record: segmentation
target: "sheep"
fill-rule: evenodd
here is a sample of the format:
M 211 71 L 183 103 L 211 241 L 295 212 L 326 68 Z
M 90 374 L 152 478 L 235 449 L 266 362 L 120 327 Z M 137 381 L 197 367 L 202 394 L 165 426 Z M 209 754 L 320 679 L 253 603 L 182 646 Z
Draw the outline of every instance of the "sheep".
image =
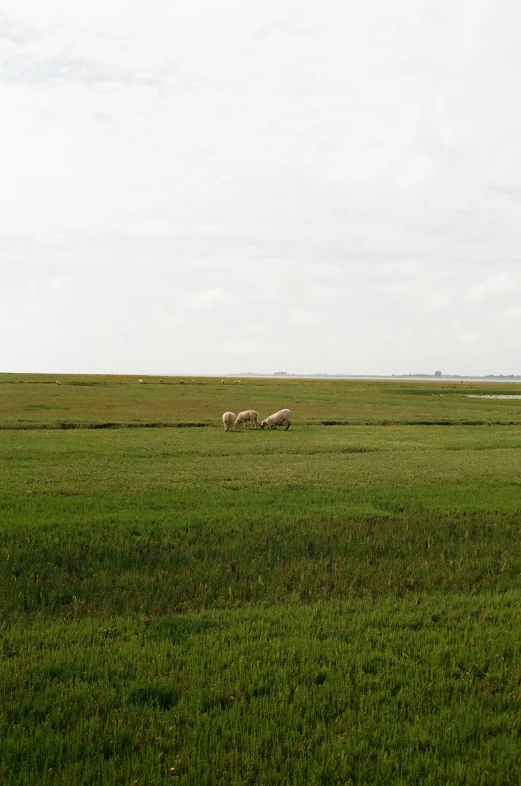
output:
M 283 409 L 278 412 L 273 414 L 261 422 L 260 426 L 262 430 L 265 426 L 269 429 L 275 429 L 279 425 L 287 423 L 285 430 L 288 430 L 291 424 L 292 411 L 288 409 Z
M 250 421 L 250 428 L 254 427 L 256 430 L 258 419 L 258 413 L 254 410 L 248 410 L 239 413 L 235 421 L 235 427 L 236 427 L 242 424 L 244 429 L 246 422 Z
M 222 417 L 224 428 L 225 432 L 232 430 L 236 420 L 236 415 L 232 412 L 225 412 Z
M 241 380 L 234 380 L 233 384 L 242 384 Z
M 63 384 L 58 380 L 56 380 L 56 384 L 59 385 Z
M 225 380 L 222 380 L 222 384 L 225 384 Z
M 162 379 L 160 379 L 159 382 L 159 384 L 164 384 L 164 380 Z
M 196 383 L 196 381 L 197 380 L 193 379 L 192 378 L 191 383 Z
M 185 384 L 184 380 L 179 380 L 179 384 L 185 385 L 183 384 Z
M 141 378 L 137 381 L 140 383 L 143 383 L 143 380 Z

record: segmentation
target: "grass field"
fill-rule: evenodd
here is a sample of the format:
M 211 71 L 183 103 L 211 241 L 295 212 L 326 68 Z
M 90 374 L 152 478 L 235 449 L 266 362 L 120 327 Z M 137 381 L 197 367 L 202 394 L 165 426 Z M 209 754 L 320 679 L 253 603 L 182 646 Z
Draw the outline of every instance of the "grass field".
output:
M 469 394 L 521 394 L 521 384 L 269 379 L 243 379 L 241 386 L 204 377 L 180 386 L 177 378 L 90 377 L 57 376 L 1 374 L 0 379 L 0 558 L 1 658 L 0 782 L 8 784 L 437 784 L 519 784 L 521 766 L 521 400 L 469 398 Z M 295 413 L 290 431 L 239 430 L 225 435 L 220 420 L 223 411 L 256 408 L 262 418 L 286 405 Z

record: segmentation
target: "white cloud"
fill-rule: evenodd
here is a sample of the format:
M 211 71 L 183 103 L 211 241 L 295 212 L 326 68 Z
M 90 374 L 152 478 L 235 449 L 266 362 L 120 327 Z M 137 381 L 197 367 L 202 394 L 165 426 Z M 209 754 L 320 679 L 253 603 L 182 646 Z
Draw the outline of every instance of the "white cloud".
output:
M 226 341 L 220 344 L 220 351 L 225 358 L 226 355 L 233 356 L 234 360 L 239 359 L 243 359 L 249 363 L 255 359 L 255 353 L 257 349 L 256 343 L 250 340 L 243 341 Z M 246 369 L 242 369 L 244 372 Z
M 323 324 L 324 320 L 322 316 L 308 311 L 301 308 L 289 310 L 289 321 L 294 324 L 300 327 L 312 329 L 318 328 Z
M 505 309 L 505 310 L 495 314 L 491 318 L 491 320 L 496 321 L 508 323 L 513 323 L 517 322 L 521 324 L 521 307 L 513 307 Z
M 467 293 L 467 297 L 470 303 L 480 306 L 491 303 L 498 303 L 507 302 L 513 299 L 518 301 L 521 294 L 521 275 L 515 275 L 509 271 L 501 271 L 487 276 L 486 278 L 471 286 Z
M 435 291 L 429 295 L 423 306 L 426 313 L 447 312 L 453 304 L 453 300 L 450 294 L 444 291 Z
M 0 172 L 0 249 L 4 302 L 0 321 L 5 333 L 14 319 L 22 328 L 0 355 L 0 367 L 32 370 L 52 363 L 53 369 L 167 371 L 231 373 L 242 368 L 389 373 L 434 368 L 471 373 L 511 372 L 519 358 L 515 338 L 521 292 L 519 234 L 521 223 L 521 109 L 518 104 L 521 60 L 516 34 L 521 20 L 520 8 L 508 0 L 452 3 L 426 0 L 371 1 L 356 5 L 328 0 L 320 7 L 288 0 L 251 5 L 232 0 L 185 3 L 91 2 L 4 0 L 0 20 L 3 48 L 0 57 Z
M 475 332 L 470 332 L 472 333 L 466 333 L 462 335 L 458 338 L 461 343 L 476 342 L 479 338 L 479 333 Z
M 189 291 L 183 296 L 182 306 L 185 310 L 193 312 L 202 313 L 230 305 L 233 301 L 231 294 L 223 289 L 216 288 L 197 291 Z

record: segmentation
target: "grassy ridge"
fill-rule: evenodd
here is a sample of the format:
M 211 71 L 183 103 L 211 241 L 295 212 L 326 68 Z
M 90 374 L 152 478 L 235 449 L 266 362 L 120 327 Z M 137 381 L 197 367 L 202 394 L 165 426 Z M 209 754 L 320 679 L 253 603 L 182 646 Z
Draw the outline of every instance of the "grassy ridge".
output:
M 450 414 L 450 392 L 433 385 L 309 382 L 255 381 L 253 401 L 292 403 L 298 387 L 302 400 L 292 406 L 297 417 L 290 431 L 224 433 L 219 425 L 221 381 L 182 386 L 95 380 L 85 398 L 86 384 L 56 386 L 27 378 L 1 385 L 3 426 L 24 415 L 29 399 L 47 406 L 51 392 L 63 397 L 72 423 L 107 423 L 109 403 L 120 413 L 135 400 L 126 423 L 160 422 L 175 395 L 178 422 L 196 422 L 203 407 L 210 428 L 55 429 L 63 412 L 39 411 L 34 431 L 8 427 L 0 431 L 0 600 L 2 633 L 0 743 L 0 781 L 10 784 L 180 783 L 184 784 L 365 783 L 518 784 L 521 722 L 520 619 L 521 429 L 492 422 L 518 421 L 521 402 L 469 399 L 457 394 L 458 411 Z M 322 427 L 319 419 L 370 419 L 369 400 L 377 416 L 403 425 Z M 435 423 L 449 418 L 452 427 L 404 425 L 428 417 Z M 473 426 L 477 404 L 489 418 L 487 426 Z

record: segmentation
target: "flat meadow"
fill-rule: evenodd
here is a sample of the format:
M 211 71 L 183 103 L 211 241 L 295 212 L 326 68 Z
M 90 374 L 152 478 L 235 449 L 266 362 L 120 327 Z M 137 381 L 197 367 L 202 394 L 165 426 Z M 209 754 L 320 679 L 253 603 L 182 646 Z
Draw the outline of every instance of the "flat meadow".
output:
M 0 374 L 0 601 L 1 615 L 0 782 L 7 784 L 318 784 L 519 784 L 521 756 L 521 399 L 480 398 L 485 395 L 521 395 L 520 383 L 435 382 L 243 378 L 240 384 L 221 379 L 164 377 L 80 376 L 57 376 Z M 221 413 L 256 408 L 262 418 L 285 406 L 294 411 L 291 429 L 222 431 Z

